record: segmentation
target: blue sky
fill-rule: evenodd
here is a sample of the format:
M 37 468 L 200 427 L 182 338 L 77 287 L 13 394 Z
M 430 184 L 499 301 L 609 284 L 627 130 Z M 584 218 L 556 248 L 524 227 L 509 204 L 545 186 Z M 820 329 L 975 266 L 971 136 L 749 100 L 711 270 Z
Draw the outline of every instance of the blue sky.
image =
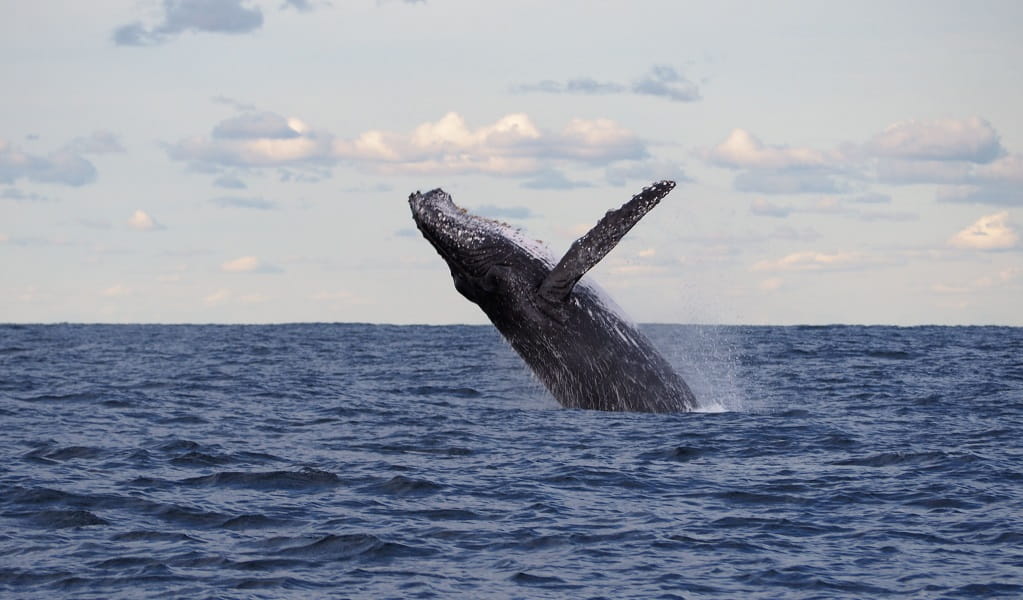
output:
M 1023 324 L 1023 4 L 1016 2 L 530 2 L 303 0 L 56 0 L 0 4 L 0 322 L 237 322 L 356 321 L 404 323 L 485 323 L 483 314 L 455 292 L 444 264 L 413 226 L 406 200 L 411 191 L 443 187 L 460 205 L 515 224 L 560 253 L 600 217 L 654 179 L 673 178 L 680 184 L 591 274 L 639 322 L 778 323 Z

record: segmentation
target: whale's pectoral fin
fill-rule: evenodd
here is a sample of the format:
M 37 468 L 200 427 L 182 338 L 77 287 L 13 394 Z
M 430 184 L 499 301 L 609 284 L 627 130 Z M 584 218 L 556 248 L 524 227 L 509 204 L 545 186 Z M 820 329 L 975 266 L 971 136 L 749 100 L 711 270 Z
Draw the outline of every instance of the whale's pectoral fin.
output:
M 645 188 L 620 208 L 609 211 L 590 231 L 574 242 L 568 251 L 540 285 L 538 292 L 545 299 L 552 302 L 558 302 L 566 299 L 580 278 L 614 248 L 631 228 L 676 186 L 674 181 L 660 181 Z

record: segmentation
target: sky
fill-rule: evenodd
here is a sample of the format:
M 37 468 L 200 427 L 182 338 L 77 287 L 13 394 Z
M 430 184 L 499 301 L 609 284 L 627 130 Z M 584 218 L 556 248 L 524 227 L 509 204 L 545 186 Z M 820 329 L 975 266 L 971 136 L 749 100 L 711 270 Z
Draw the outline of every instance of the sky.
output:
M 486 323 L 485 315 L 455 291 L 445 264 L 414 227 L 407 203 L 409 193 L 441 187 L 467 209 L 516 225 L 560 255 L 604 214 L 656 179 L 674 179 L 679 185 L 589 274 L 638 322 L 753 324 L 1023 324 L 1023 2 L 776 2 L 380 0 L 0 0 L 0 322 L 255 323 L 303 322 Z

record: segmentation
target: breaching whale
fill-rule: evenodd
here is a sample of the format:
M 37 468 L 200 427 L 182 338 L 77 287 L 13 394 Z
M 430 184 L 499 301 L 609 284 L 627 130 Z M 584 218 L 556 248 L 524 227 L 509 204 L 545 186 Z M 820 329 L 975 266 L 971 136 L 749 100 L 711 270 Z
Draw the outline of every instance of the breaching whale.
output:
M 673 181 L 660 181 L 645 188 L 620 208 L 609 211 L 589 232 L 577 239 L 557 264 L 545 247 L 511 226 L 468 213 L 454 204 L 449 194 L 440 189 L 409 195 L 409 203 L 416 226 L 449 266 L 456 290 L 479 307 L 560 404 L 566 407 L 615 411 L 676 412 L 692 410 L 698 405 L 689 387 L 643 334 L 583 275 L 598 263 L 646 213 L 676 186 Z

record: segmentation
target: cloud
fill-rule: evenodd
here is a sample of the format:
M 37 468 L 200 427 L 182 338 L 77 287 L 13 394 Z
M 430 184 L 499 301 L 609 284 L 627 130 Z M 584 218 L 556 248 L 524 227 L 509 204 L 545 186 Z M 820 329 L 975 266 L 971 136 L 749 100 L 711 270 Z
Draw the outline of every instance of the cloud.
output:
M 875 204 L 890 201 L 889 197 L 879 194 L 868 194 L 863 196 L 848 198 L 840 198 L 828 197 L 818 199 L 809 204 L 776 204 L 760 198 L 756 199 L 751 203 L 750 212 L 757 216 L 784 218 L 796 213 L 814 213 L 850 217 L 865 221 L 911 221 L 919 218 L 916 213 L 901 211 L 883 211 L 860 208 L 854 205 L 861 204 Z
M 828 253 L 812 251 L 805 251 L 790 254 L 780 259 L 759 261 L 752 266 L 752 270 L 757 271 L 817 271 L 855 269 L 871 264 L 881 262 L 860 252 L 848 252 Z
M 132 293 L 132 289 L 122 284 L 116 284 L 101 291 L 101 295 L 108 297 L 119 297 L 129 295 Z
M 273 113 L 262 112 L 244 114 L 224 120 L 214 126 L 209 136 L 194 136 L 164 146 L 171 159 L 189 162 L 191 166 L 201 171 L 215 171 L 221 167 L 274 167 L 333 164 L 337 160 L 332 156 L 331 144 L 334 137 L 328 133 L 316 131 L 298 119 L 283 117 Z
M 1017 155 L 1008 155 L 990 163 L 973 167 L 968 176 L 961 178 L 960 185 L 948 186 L 938 191 L 937 200 L 944 202 L 1017 206 L 1023 205 L 1023 158 Z
M 210 202 L 215 205 L 225 208 L 237 208 L 263 210 L 271 210 L 279 208 L 278 204 L 260 197 L 238 197 L 224 196 L 211 199 Z
M 3 190 L 0 194 L 0 198 L 13 200 L 17 202 L 44 202 L 49 201 L 52 199 L 33 192 L 25 192 L 17 188 L 11 187 Z
M 871 192 L 848 198 L 846 200 L 853 203 L 866 204 L 887 204 L 891 203 L 892 199 L 890 195 L 874 192 Z
M 552 163 L 578 163 L 600 166 L 623 160 L 635 160 L 647 157 L 646 144 L 633 133 L 608 119 L 573 119 L 557 133 L 540 130 L 527 115 L 520 113 L 505 115 L 492 124 L 472 129 L 458 113 L 450 112 L 436 122 L 423 123 L 408 135 L 376 130 L 368 131 L 353 139 L 334 142 L 334 155 L 383 173 L 430 174 L 457 174 L 474 173 L 523 176 L 538 175 L 550 170 Z
M 536 93 L 590 95 L 630 94 L 655 96 L 678 102 L 691 102 L 701 99 L 697 86 L 672 67 L 664 65 L 655 65 L 649 72 L 629 85 L 616 82 L 601 82 L 589 77 L 574 78 L 563 82 L 544 80 L 537 83 L 516 84 L 511 87 L 512 93 Z
M 610 166 L 605 169 L 605 179 L 609 184 L 617 186 L 624 186 L 637 181 L 647 183 L 653 181 L 669 179 L 679 183 L 694 181 L 685 173 L 681 164 L 675 161 L 656 159 L 650 159 L 641 161 L 631 161 Z
M 833 158 L 823 152 L 806 148 L 792 148 L 785 146 L 769 146 L 764 144 L 756 137 L 746 130 L 738 128 L 732 131 L 727 138 L 716 147 L 698 153 L 707 161 L 718 166 L 737 169 L 765 169 L 814 168 L 829 166 Z
M 1008 267 L 991 274 L 985 275 L 965 283 L 953 284 L 936 283 L 930 286 L 930 290 L 935 293 L 945 295 L 960 295 L 981 292 L 988 292 L 993 289 L 1016 285 L 1023 272 L 1019 267 Z
M 296 119 L 288 119 L 271 112 L 249 112 L 223 121 L 214 127 L 212 133 L 212 138 L 229 139 L 291 139 L 301 136 L 304 131 L 308 130 L 308 126 Z
M 961 119 L 944 119 L 928 121 L 905 121 L 893 124 L 867 142 L 867 151 L 876 156 L 914 160 L 949 161 L 964 161 L 976 163 L 989 163 L 1005 153 L 997 133 L 987 121 L 978 117 Z
M 672 67 L 663 65 L 655 65 L 648 74 L 633 84 L 632 91 L 637 94 L 657 96 L 678 102 L 692 102 L 700 99 L 700 94 L 696 85 L 688 80 Z
M 329 177 L 334 166 L 344 163 L 375 174 L 393 175 L 398 174 L 480 174 L 529 178 L 525 186 L 563 189 L 591 184 L 568 180 L 559 170 L 567 166 L 606 167 L 622 162 L 641 163 L 648 158 L 646 142 L 633 133 L 610 119 L 572 119 L 558 131 L 547 131 L 537 127 L 527 115 L 520 113 L 506 115 L 491 124 L 472 127 L 457 113 L 451 112 L 434 122 L 422 123 L 407 134 L 371 129 L 349 139 L 337 139 L 329 132 L 318 130 L 295 118 L 287 118 L 271 112 L 248 112 L 214 124 L 209 135 L 192 136 L 163 146 L 171 159 L 187 162 L 191 170 L 206 173 L 217 173 L 226 168 L 275 168 L 280 170 L 282 181 L 313 181 Z M 223 187 L 240 185 L 236 178 L 224 175 L 216 182 Z M 672 171 L 662 165 L 652 164 L 649 169 Z
M 283 271 L 280 268 L 263 262 L 258 258 L 254 256 L 243 256 L 226 262 L 221 265 L 221 270 L 230 273 L 277 273 Z
M 212 182 L 215 186 L 228 189 L 245 189 L 247 186 L 244 181 L 234 176 L 228 175 L 222 175 Z
M 80 186 L 95 181 L 97 174 L 94 165 L 77 152 L 66 148 L 54 152 L 45 157 L 33 155 L 20 151 L 8 142 L 0 139 L 0 182 L 11 184 L 22 178 L 37 182 L 50 183 L 58 183 L 71 186 Z
M 562 172 L 554 169 L 548 169 L 530 178 L 522 183 L 521 187 L 529 189 L 542 189 L 565 190 L 590 187 L 593 185 L 584 181 L 576 181 L 568 179 Z
M 233 296 L 230 290 L 222 288 L 204 297 L 203 301 L 208 306 L 216 306 L 225 303 Z
M 1019 236 L 1008 224 L 1009 212 L 1001 212 L 981 217 L 973 224 L 952 236 L 948 241 L 949 245 L 962 249 L 985 250 L 1002 250 L 1014 248 L 1018 245 Z
M 830 173 L 818 172 L 776 170 L 754 170 L 740 173 L 733 179 L 733 186 L 737 191 L 772 194 L 804 194 L 808 193 L 825 194 L 838 194 L 850 190 L 847 184 Z
M 97 131 L 88 136 L 76 138 L 69 143 L 65 148 L 68 151 L 79 154 L 92 154 L 121 153 L 126 152 L 116 135 L 108 131 Z
M 750 208 L 750 212 L 756 216 L 779 217 L 787 217 L 792 211 L 792 207 L 773 204 L 761 198 L 753 199 Z
M 541 93 L 564 94 L 596 95 L 624 93 L 628 90 L 627 86 L 618 83 L 608 82 L 600 82 L 588 77 L 572 79 L 562 83 L 551 80 L 544 80 L 540 82 L 531 84 L 520 84 L 512 87 L 512 91 L 518 93 Z
M 263 23 L 262 13 L 258 7 L 246 7 L 242 0 L 163 0 L 163 10 L 162 21 L 152 27 L 146 27 L 140 21 L 118 27 L 112 34 L 113 41 L 118 45 L 143 46 L 163 43 L 184 32 L 203 32 L 233 34 L 248 33 L 260 28 Z
M 745 129 L 736 128 L 717 146 L 695 152 L 707 164 L 740 171 L 733 180 L 734 190 L 761 194 L 851 194 L 872 182 L 897 185 L 938 184 L 937 201 L 1014 206 L 1023 205 L 1023 157 L 1008 153 L 1001 143 L 998 133 L 989 122 L 979 117 L 925 121 L 911 120 L 895 123 L 863 143 L 844 143 L 826 150 L 766 144 Z M 918 217 L 912 213 L 893 213 L 845 209 L 863 220 L 911 220 Z M 878 194 L 862 194 L 849 198 L 850 203 L 890 203 L 890 197 Z M 755 214 L 768 215 L 769 205 L 762 201 L 753 208 Z M 776 206 L 772 216 L 782 216 Z
M 969 181 L 974 166 L 967 162 L 926 160 L 882 159 L 877 162 L 875 170 L 876 179 L 882 183 L 901 185 L 910 184 L 960 184 Z
M 150 231 L 162 229 L 164 228 L 159 224 L 148 214 L 141 210 L 136 210 L 128 221 L 128 225 L 133 229 L 140 231 Z
M 280 8 L 283 10 L 290 8 L 294 9 L 299 12 L 310 12 L 324 6 L 330 6 L 329 2 L 318 3 L 310 0 L 285 0 Z

